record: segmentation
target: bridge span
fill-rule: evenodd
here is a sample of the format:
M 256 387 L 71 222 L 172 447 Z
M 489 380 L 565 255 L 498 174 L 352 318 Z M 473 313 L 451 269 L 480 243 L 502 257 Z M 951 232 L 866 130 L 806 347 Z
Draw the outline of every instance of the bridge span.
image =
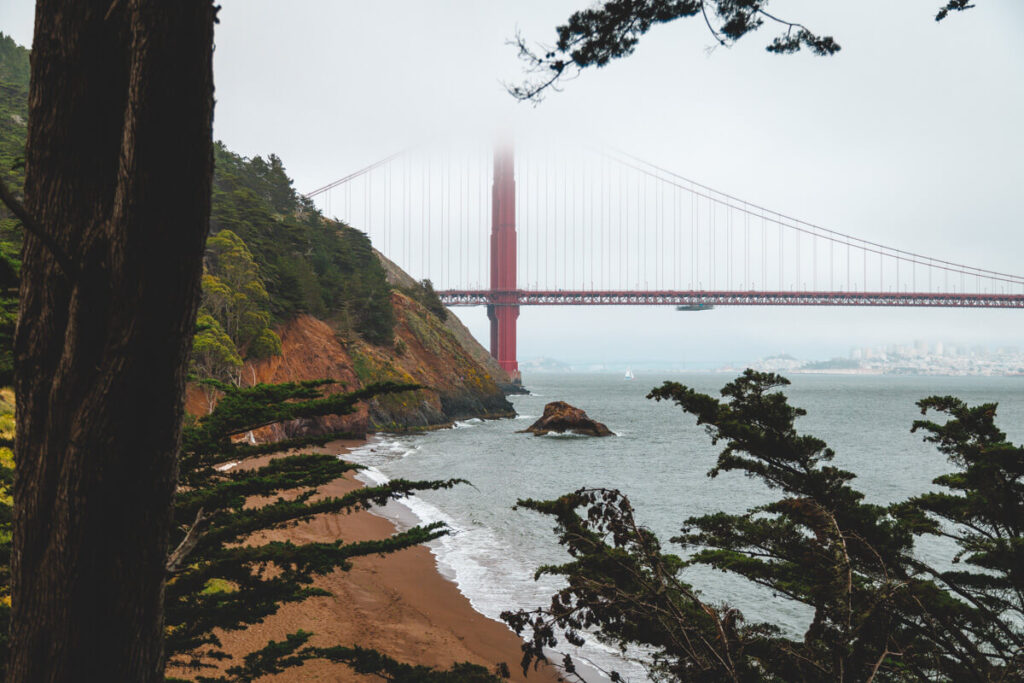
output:
M 446 306 L 487 306 L 491 354 L 514 379 L 518 376 L 516 328 L 520 306 L 671 305 L 697 310 L 720 306 L 869 306 L 992 309 L 1024 309 L 1024 276 L 967 265 L 922 253 L 942 246 L 929 234 L 920 249 L 901 249 L 810 223 L 720 191 L 620 151 L 588 147 L 569 154 L 550 144 L 521 150 L 507 142 L 492 148 L 413 150 L 391 156 L 305 195 L 321 202 L 322 211 L 366 232 L 379 250 L 418 280 L 430 280 Z
M 724 291 L 603 291 L 593 290 L 571 291 L 560 290 L 542 291 L 521 290 L 505 291 L 481 290 L 442 290 L 438 294 L 446 306 L 605 305 L 628 305 L 725 306 L 864 306 L 913 307 L 1002 308 L 1024 308 L 1024 294 L 974 293 L 888 292 Z

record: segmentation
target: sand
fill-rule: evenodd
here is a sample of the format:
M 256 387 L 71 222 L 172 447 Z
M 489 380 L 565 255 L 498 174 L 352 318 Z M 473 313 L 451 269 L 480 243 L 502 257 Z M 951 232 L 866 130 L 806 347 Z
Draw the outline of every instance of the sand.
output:
M 355 644 L 376 649 L 400 661 L 445 668 L 456 662 L 469 661 L 492 669 L 500 662 L 506 662 L 515 681 L 558 681 L 554 668 L 546 667 L 522 676 L 520 640 L 507 626 L 477 613 L 455 584 L 441 575 L 428 548 L 419 546 L 383 557 L 375 556 L 356 558 L 349 572 L 338 571 L 317 580 L 314 584 L 333 593 L 331 597 L 314 597 L 296 605 L 285 605 L 278 613 L 244 631 L 222 634 L 224 649 L 239 661 L 241 656 L 273 639 L 278 640 L 299 629 L 315 632 L 310 644 L 326 646 Z M 356 541 L 387 537 L 395 532 L 395 526 L 388 520 L 368 512 L 326 515 L 266 537 L 297 542 L 345 540 Z M 313 661 L 263 681 L 380 681 L 377 677 L 359 676 L 343 665 Z M 348 476 L 321 487 L 321 495 L 339 496 L 363 484 Z M 324 452 L 343 453 L 363 442 L 329 443 Z M 250 467 L 265 462 L 269 457 L 245 462 Z

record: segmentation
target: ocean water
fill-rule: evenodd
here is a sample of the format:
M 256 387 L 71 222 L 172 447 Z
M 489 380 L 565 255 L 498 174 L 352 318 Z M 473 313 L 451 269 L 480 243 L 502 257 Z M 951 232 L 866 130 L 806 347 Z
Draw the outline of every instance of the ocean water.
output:
M 762 484 L 736 473 L 707 478 L 718 451 L 695 420 L 673 405 L 644 398 L 664 380 L 673 380 L 714 395 L 734 376 L 724 374 L 651 373 L 626 382 L 620 374 L 535 374 L 524 379 L 532 394 L 512 397 L 519 418 L 494 421 L 469 420 L 450 429 L 412 436 L 380 435 L 347 457 L 370 467 L 363 476 L 370 482 L 400 477 L 412 479 L 464 478 L 472 483 L 443 492 L 427 492 L 384 511 L 401 523 L 445 521 L 454 533 L 433 543 L 432 550 L 443 573 L 454 581 L 479 612 L 496 619 L 502 610 L 546 605 L 559 583 L 550 577 L 532 579 L 538 565 L 563 562 L 569 557 L 558 545 L 548 518 L 529 511 L 512 509 L 519 498 L 549 499 L 584 486 L 618 488 L 630 497 L 640 521 L 657 532 L 666 548 L 686 518 L 716 511 L 739 512 L 775 497 Z M 791 403 L 809 412 L 797 422 L 798 431 L 823 438 L 836 452 L 834 463 L 859 475 L 853 483 L 871 502 L 890 503 L 932 489 L 931 479 L 951 469 L 944 456 L 909 430 L 920 414 L 914 403 L 925 396 L 953 394 L 970 403 L 998 402 L 998 424 L 1013 442 L 1024 442 L 1024 377 L 918 377 L 837 375 L 793 375 L 786 391 Z M 711 600 L 728 600 L 753 620 L 769 620 L 793 632 L 802 632 L 811 616 L 805 608 L 726 574 L 695 568 L 683 576 Z M 546 402 L 564 399 L 613 429 L 615 437 L 543 436 L 517 433 L 541 415 Z M 581 650 L 567 649 L 602 670 L 618 670 L 630 681 L 647 681 L 634 653 L 624 655 L 592 639 Z M 919 549 L 922 554 L 939 556 L 945 549 L 934 545 Z

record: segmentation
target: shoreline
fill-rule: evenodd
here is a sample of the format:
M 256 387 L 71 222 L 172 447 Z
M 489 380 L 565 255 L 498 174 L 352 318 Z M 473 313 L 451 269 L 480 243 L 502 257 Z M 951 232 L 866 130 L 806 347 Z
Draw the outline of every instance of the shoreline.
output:
M 508 667 L 513 681 L 542 682 L 560 680 L 554 667 L 541 667 L 524 678 L 520 665 L 522 640 L 505 625 L 476 611 L 454 582 L 442 574 L 429 547 L 416 546 L 389 555 L 354 558 L 352 569 L 346 572 L 339 570 L 315 580 L 314 585 L 330 592 L 332 596 L 310 598 L 299 604 L 283 605 L 277 613 L 243 631 L 219 634 L 224 648 L 238 663 L 246 653 L 300 629 L 314 632 L 309 644 L 322 646 L 355 644 L 376 649 L 401 662 L 444 668 L 463 661 L 479 664 L 492 671 L 503 661 Z M 396 524 L 386 517 L 365 510 L 349 514 L 320 515 L 296 526 L 266 535 L 267 540 L 290 540 L 294 542 L 357 541 L 387 537 L 396 532 Z M 378 677 L 355 674 L 348 666 L 321 661 L 311 661 L 280 674 L 262 679 L 275 682 L 306 681 L 378 681 Z M 352 474 L 322 486 L 317 496 L 340 496 L 365 484 Z M 365 440 L 334 441 L 314 450 L 342 456 L 369 442 Z M 249 460 L 244 466 L 255 466 L 280 455 Z

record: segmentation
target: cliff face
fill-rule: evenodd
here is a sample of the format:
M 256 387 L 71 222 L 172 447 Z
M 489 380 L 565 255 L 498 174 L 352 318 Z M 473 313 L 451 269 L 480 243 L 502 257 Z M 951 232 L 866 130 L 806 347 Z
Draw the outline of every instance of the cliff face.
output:
M 455 338 L 477 363 L 481 365 L 505 394 L 519 394 L 528 393 L 521 385 L 513 384 L 509 375 L 490 354 L 472 335 L 468 328 L 457 317 L 451 313 L 443 323 Z M 388 283 L 393 286 L 408 289 L 416 287 L 418 283 L 409 275 L 398 266 L 378 251 L 374 249 L 374 253 L 384 267 Z
M 520 387 L 512 384 L 512 380 L 489 352 L 474 339 L 472 334 L 457 316 L 450 314 L 444 322 L 444 326 L 448 329 L 476 361 L 486 369 L 488 375 L 493 378 L 506 393 L 521 393 Z M 419 286 L 413 276 L 400 268 L 386 256 L 375 249 L 374 253 L 383 266 L 389 286 L 407 289 L 411 289 Z
M 378 426 L 411 426 L 439 424 L 472 417 L 510 417 L 515 413 L 488 368 L 479 363 L 444 323 L 418 303 L 398 292 L 392 292 L 392 302 L 396 320 L 394 346 L 390 350 L 359 343 L 350 346 L 356 373 L 364 384 L 387 380 L 412 381 L 431 388 L 417 404 L 398 396 L 372 401 L 370 407 L 370 420 Z M 410 410 L 414 413 L 412 421 L 407 417 Z
M 335 380 L 338 384 L 329 388 L 330 392 L 352 391 L 372 383 L 389 380 L 421 384 L 427 389 L 376 399 L 349 416 L 296 421 L 266 429 L 255 435 L 258 440 L 273 440 L 310 432 L 346 431 L 361 434 L 372 431 L 404 430 L 448 424 L 454 420 L 475 417 L 511 417 L 514 412 L 488 367 L 480 363 L 447 326 L 417 302 L 394 290 L 390 299 L 395 314 L 394 345 L 387 347 L 374 346 L 357 339 L 346 339 L 325 322 L 308 315 L 301 315 L 277 329 L 282 342 L 282 355 L 248 362 L 242 370 L 242 382 L 246 384 L 325 379 Z M 208 410 L 207 400 L 199 388 L 190 386 L 187 407 L 190 413 L 203 416 Z

